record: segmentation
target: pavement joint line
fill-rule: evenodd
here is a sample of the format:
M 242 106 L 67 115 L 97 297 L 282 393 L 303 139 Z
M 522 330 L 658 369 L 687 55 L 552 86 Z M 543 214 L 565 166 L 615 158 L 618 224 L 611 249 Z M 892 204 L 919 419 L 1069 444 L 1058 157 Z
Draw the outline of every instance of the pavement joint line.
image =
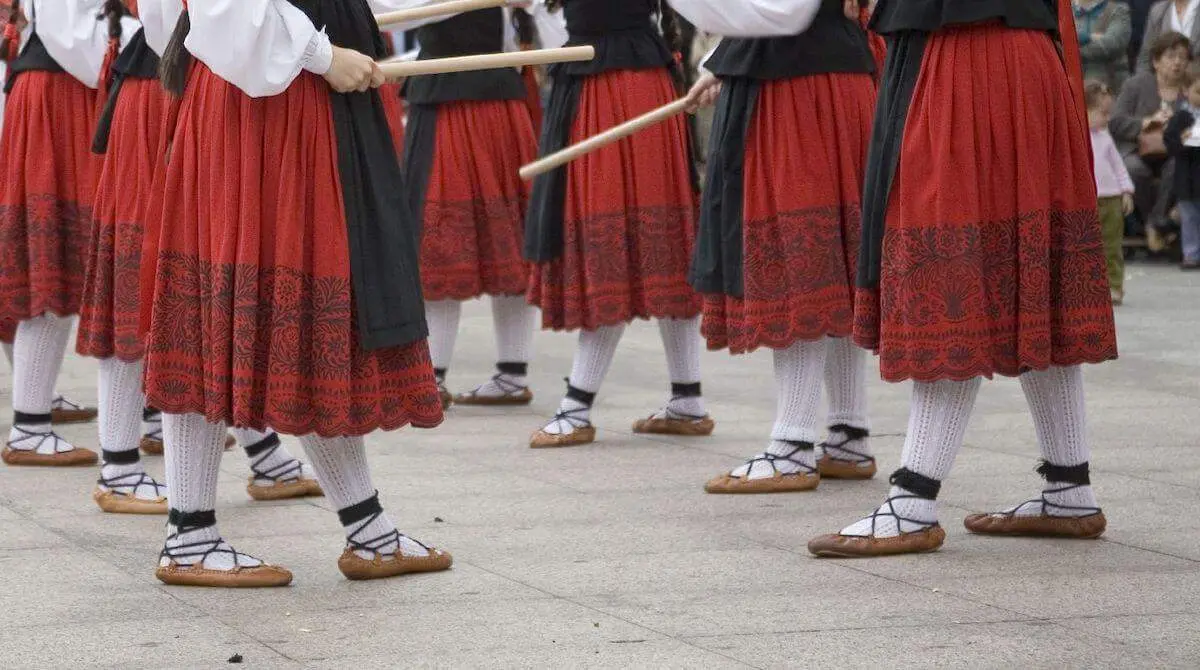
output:
M 1099 540 L 1103 542 L 1131 549 L 1143 551 L 1154 554 L 1172 558 L 1178 559 L 1192 563 L 1200 563 L 1200 558 L 1184 556 L 1161 550 L 1123 542 L 1106 537 L 1099 538 Z
M 1033 618 L 1014 618 L 982 622 L 962 621 L 939 622 L 934 624 L 923 623 L 891 625 L 872 625 L 826 628 L 810 628 L 724 633 L 715 633 L 684 636 L 685 639 L 693 640 L 732 637 L 747 637 L 763 635 L 784 635 L 841 632 L 856 632 L 884 630 L 926 629 L 931 627 L 948 626 L 987 626 L 999 624 L 1043 623 L 1041 619 Z
M 601 608 L 583 603 L 571 597 L 553 592 L 481 565 L 467 563 L 478 569 L 522 586 L 545 594 L 553 598 L 623 622 L 627 624 L 707 653 L 713 654 L 747 667 L 757 670 L 763 670 L 760 666 L 756 666 L 736 657 L 692 643 L 683 638 L 669 634 L 652 627 L 631 620 L 620 615 L 609 612 Z

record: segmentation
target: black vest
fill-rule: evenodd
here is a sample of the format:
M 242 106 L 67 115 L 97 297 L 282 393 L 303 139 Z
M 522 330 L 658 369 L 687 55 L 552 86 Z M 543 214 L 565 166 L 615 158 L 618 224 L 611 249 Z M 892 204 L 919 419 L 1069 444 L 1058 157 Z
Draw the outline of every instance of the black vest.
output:
M 501 7 L 463 13 L 440 22 L 423 26 L 416 31 L 420 49 L 419 60 L 438 58 L 504 52 L 504 15 Z M 406 83 L 405 96 L 410 104 L 434 104 L 464 100 L 509 100 L 524 99 L 526 95 L 525 85 L 518 71 L 512 68 L 411 77 Z
M 1058 12 L 1055 0 L 879 0 L 870 26 L 873 31 L 886 35 L 904 31 L 934 32 L 946 26 L 971 24 L 997 20 L 1003 21 L 1009 28 L 1054 31 L 1058 30 Z
M 648 69 L 669 66 L 673 61 L 671 51 L 653 20 L 653 14 L 657 7 L 655 0 L 563 0 L 562 7 L 566 20 L 569 37 L 568 46 L 589 45 L 595 47 L 596 55 L 593 61 L 558 64 L 548 68 L 552 75 L 588 75 L 616 69 Z
M 844 15 L 842 0 L 824 0 L 811 26 L 803 33 L 785 37 L 723 39 L 711 58 L 705 64 L 706 69 L 720 77 L 746 77 L 765 80 L 783 79 L 809 75 L 835 73 L 870 73 L 874 71 L 874 62 L 865 31 L 855 22 Z
M 16 81 L 17 77 L 21 72 L 34 71 L 42 71 L 58 73 L 64 72 L 63 68 L 56 62 L 47 50 L 37 33 L 33 32 L 25 47 L 14 61 L 9 64 L 6 83 L 4 89 L 5 94 L 10 92 Z

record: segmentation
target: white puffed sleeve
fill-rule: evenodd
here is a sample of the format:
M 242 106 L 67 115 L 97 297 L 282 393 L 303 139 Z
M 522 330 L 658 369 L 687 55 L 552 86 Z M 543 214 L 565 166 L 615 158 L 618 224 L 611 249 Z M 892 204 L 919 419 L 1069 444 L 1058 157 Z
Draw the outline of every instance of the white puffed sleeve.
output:
M 699 29 L 714 34 L 731 37 L 762 37 L 792 35 L 804 32 L 812 23 L 821 5 L 821 0 L 740 0 L 734 3 L 727 0 L 671 0 L 671 5 L 676 11 Z
M 52 58 L 68 73 L 90 88 L 98 87 L 99 76 L 107 46 L 107 25 L 99 19 L 103 0 L 32 0 L 32 20 L 35 32 L 40 38 Z
M 535 0 L 529 10 L 533 17 L 538 33 L 539 40 L 542 48 L 558 48 L 564 45 L 569 39 L 565 17 L 562 11 L 550 12 L 546 7 L 544 0 Z
M 143 27 L 148 46 L 157 54 L 161 56 L 167 47 L 183 9 L 182 0 L 139 0 L 138 11 Z
M 369 0 L 372 11 L 377 14 L 395 11 L 414 9 L 443 3 L 447 0 Z M 393 31 L 409 31 L 427 24 L 443 21 L 457 15 L 459 13 L 451 13 L 428 18 L 387 25 L 385 29 Z
M 187 50 L 216 74 L 252 97 L 265 97 L 282 93 L 303 70 L 323 74 L 328 71 L 332 61 L 332 46 L 327 36 L 316 28 L 304 12 L 285 0 L 199 0 L 189 3 L 191 30 L 185 42 Z

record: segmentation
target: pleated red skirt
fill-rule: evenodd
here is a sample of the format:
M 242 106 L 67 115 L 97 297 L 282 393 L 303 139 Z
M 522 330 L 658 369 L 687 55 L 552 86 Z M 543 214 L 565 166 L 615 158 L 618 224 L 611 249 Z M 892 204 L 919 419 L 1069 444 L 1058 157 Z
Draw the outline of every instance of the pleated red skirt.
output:
M 16 322 L 50 312 L 64 317 L 79 312 L 85 271 L 86 248 L 92 223 L 92 208 L 99 163 L 90 152 L 91 134 L 97 118 L 96 93 L 69 74 L 31 71 L 21 73 L 7 99 L 3 129 L 0 135 L 0 263 L 0 321 Z
M 155 173 L 165 165 L 161 152 L 168 98 L 157 80 L 129 78 L 121 87 L 113 114 L 108 149 L 105 155 L 95 198 L 95 222 L 90 239 L 76 350 L 82 355 L 103 358 L 115 357 L 126 362 L 139 361 L 145 352 L 141 326 L 140 273 L 146 214 L 150 202 Z
M 429 428 L 442 422 L 442 411 L 426 341 L 366 352 L 359 344 L 349 268 L 349 254 L 328 85 L 320 77 L 303 72 L 283 94 L 253 100 L 200 65 L 195 65 L 180 110 L 165 179 L 165 201 L 155 263 L 144 262 L 144 270 L 155 277 L 147 356 L 146 391 L 150 404 L 170 413 L 199 413 L 211 420 L 260 429 L 270 426 L 286 434 L 357 435 L 411 424 Z
M 421 247 L 421 275 L 426 300 L 466 300 L 482 295 L 521 295 L 528 287 L 529 265 L 522 256 L 524 218 L 529 195 L 529 184 L 518 176 L 519 168 L 537 155 L 537 141 L 526 102 L 518 100 L 448 102 L 438 106 L 433 155 L 424 205 Z
M 688 137 L 685 119 L 676 117 L 573 161 L 567 168 L 562 256 L 552 261 L 535 264 L 528 293 L 529 302 L 541 308 L 544 328 L 557 330 L 594 329 L 642 318 L 692 318 L 700 312 L 700 298 L 686 282 L 697 225 L 697 204 L 690 174 Z M 569 139 L 573 144 L 676 99 L 674 86 L 666 69 L 606 71 L 584 81 Z
M 1098 217 L 1088 134 L 1061 60 L 1049 36 L 1042 32 L 1010 30 L 997 24 L 950 29 L 931 35 L 909 111 L 886 219 L 879 289 L 859 295 L 855 339 L 863 346 L 878 351 L 885 380 L 959 380 L 1112 359 L 1118 355 Z
M 740 298 L 717 294 L 705 295 L 702 331 L 710 349 L 727 349 L 738 354 L 762 347 L 785 348 L 799 340 L 812 340 L 827 336 L 846 337 L 852 333 L 854 321 L 854 284 L 861 230 L 860 201 L 877 86 L 868 74 L 825 74 L 762 83 L 745 140 L 743 214 L 743 294 Z

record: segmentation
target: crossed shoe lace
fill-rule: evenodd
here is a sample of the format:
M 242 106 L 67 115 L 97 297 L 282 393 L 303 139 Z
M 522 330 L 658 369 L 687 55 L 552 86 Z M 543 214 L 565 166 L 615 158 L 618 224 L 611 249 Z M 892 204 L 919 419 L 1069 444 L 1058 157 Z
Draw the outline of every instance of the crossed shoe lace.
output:
M 12 428 L 22 434 L 17 438 L 8 440 L 7 445 L 10 449 L 30 452 L 59 454 L 72 452 L 75 448 L 52 430 L 44 431 L 32 431 L 15 424 Z M 43 451 L 43 447 L 49 441 L 53 448 L 50 452 Z
M 1006 510 L 992 514 L 1005 517 L 1024 516 L 1038 516 L 1042 515 L 1068 518 L 1088 516 L 1099 513 L 1103 510 L 1098 507 L 1070 505 L 1053 502 L 1046 496 L 1065 493 L 1082 487 L 1083 485 L 1066 483 L 1056 488 L 1044 490 L 1039 498 L 1031 499 Z M 1032 511 L 1037 510 L 1034 514 L 1022 513 Z M 1064 512 L 1066 513 L 1055 513 L 1055 511 Z
M 103 488 L 125 495 L 136 498 L 139 491 L 144 487 L 150 488 L 153 492 L 152 498 L 165 498 L 167 494 L 167 487 L 159 483 L 143 471 L 112 477 L 101 476 L 98 480 L 98 484 Z
M 890 497 L 868 516 L 852 525 L 857 525 L 870 519 L 870 533 L 848 533 L 849 528 L 842 530 L 839 534 L 844 536 L 857 537 L 878 537 L 880 529 L 880 520 L 894 519 L 897 534 L 902 535 L 926 530 L 940 525 L 935 521 L 928 521 L 905 516 L 896 510 L 895 502 L 899 500 L 927 500 L 919 496 L 908 494 L 903 494 Z M 916 527 L 906 531 L 904 524 L 909 524 Z
M 771 476 L 779 475 L 783 476 L 799 474 L 811 475 L 817 473 L 817 469 L 796 458 L 796 454 L 806 451 L 809 449 L 789 443 L 793 448 L 786 455 L 778 455 L 765 452 L 753 457 L 744 463 L 738 470 L 744 467 L 746 471 L 744 475 L 730 475 L 737 478 L 749 478 L 757 463 L 764 463 L 771 468 Z M 776 464 L 781 461 L 787 462 L 796 466 L 797 470 L 790 472 L 782 472 Z

